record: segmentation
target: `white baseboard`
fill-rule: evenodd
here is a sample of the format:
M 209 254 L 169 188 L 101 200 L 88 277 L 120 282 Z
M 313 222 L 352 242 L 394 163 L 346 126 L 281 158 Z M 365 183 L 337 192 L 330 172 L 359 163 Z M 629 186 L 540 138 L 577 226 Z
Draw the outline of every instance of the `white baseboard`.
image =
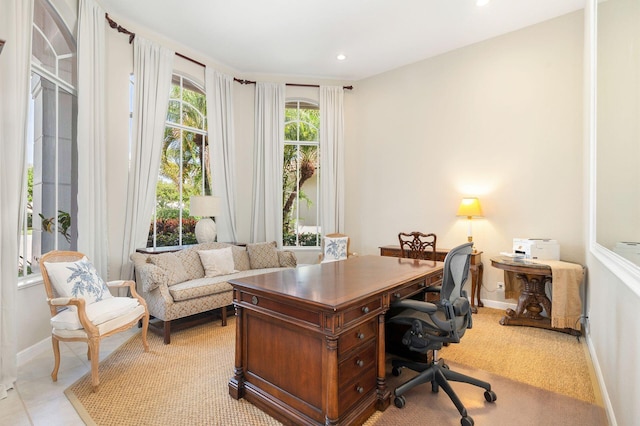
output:
M 41 341 L 17 353 L 17 365 L 21 366 L 47 351 L 52 351 L 52 346 L 51 337 L 47 337 Z
M 601 368 L 597 356 L 596 352 L 591 340 L 590 334 L 587 332 L 584 337 L 585 338 L 595 373 L 600 389 L 600 393 L 602 397 L 603 403 L 610 426 L 617 426 L 617 421 L 615 417 L 615 413 L 608 393 Z
M 517 305 L 518 304 L 514 303 L 501 301 L 489 300 L 488 299 L 482 301 L 484 306 L 487 307 L 497 309 L 505 310 L 509 308 L 516 310 L 515 309 Z

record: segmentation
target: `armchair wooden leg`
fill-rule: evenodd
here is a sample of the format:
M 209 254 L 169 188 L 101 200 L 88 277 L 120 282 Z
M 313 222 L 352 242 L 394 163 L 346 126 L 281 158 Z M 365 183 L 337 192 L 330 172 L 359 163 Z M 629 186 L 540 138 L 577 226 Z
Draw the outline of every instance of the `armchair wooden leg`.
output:
M 54 368 L 51 374 L 51 375 L 53 382 L 57 382 L 57 375 L 59 370 L 60 362 L 60 355 L 59 340 L 53 334 L 52 336 L 52 343 L 54 355 Z
M 92 388 L 93 392 L 97 391 L 99 384 L 99 370 L 98 372 L 99 364 L 99 348 L 100 342 L 99 338 L 90 338 L 88 343 L 90 356 L 91 366 L 91 372 Z
M 147 334 L 149 323 L 149 315 L 148 313 L 141 319 L 142 327 L 142 340 L 145 353 L 149 350 L 149 347 L 147 339 Z

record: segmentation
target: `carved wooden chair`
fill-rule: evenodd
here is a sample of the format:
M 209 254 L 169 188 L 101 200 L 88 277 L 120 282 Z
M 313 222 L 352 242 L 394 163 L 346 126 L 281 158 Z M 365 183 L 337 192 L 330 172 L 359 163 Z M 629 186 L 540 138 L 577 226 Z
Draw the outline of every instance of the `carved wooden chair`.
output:
M 52 251 L 42 256 L 39 262 L 51 315 L 52 340 L 55 363 L 51 376 L 53 381 L 57 381 L 57 375 L 60 364 L 59 341 L 82 341 L 88 344 L 87 356 L 91 363 L 91 377 L 93 392 L 97 390 L 99 383 L 98 367 L 100 339 L 128 329 L 142 321 L 142 341 L 145 351 L 148 351 L 147 335 L 149 316 L 145 300 L 137 294 L 134 281 L 113 281 L 106 283 L 98 276 L 95 268 L 82 253 L 70 251 Z M 117 288 L 128 288 L 132 297 L 113 297 L 109 291 L 108 287 Z
M 424 259 L 435 260 L 436 258 L 436 246 L 437 236 L 432 233 L 427 234 L 420 232 L 405 233 L 401 232 L 398 236 L 402 258 Z

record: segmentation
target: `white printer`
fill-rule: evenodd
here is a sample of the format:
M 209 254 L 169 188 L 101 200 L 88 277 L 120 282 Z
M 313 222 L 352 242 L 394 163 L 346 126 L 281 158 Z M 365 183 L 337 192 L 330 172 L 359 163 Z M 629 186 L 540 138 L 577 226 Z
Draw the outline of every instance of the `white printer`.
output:
M 527 259 L 560 260 L 560 250 L 558 242 L 555 240 L 550 239 L 518 238 L 513 238 L 513 253 L 522 255 Z

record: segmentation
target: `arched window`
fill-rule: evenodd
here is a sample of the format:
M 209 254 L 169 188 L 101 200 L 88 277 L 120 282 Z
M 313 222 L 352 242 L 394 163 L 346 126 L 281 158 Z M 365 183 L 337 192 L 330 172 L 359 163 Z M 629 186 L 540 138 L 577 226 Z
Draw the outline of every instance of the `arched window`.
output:
M 174 74 L 168 109 L 159 174 L 156 189 L 156 206 L 147 244 L 148 247 L 154 247 L 193 244 L 197 242 L 195 236 L 195 219 L 189 216 L 189 200 L 191 195 L 211 195 L 211 179 L 206 117 L 206 97 L 202 88 L 188 78 Z
M 320 192 L 319 167 L 319 136 L 320 114 L 318 104 L 303 100 L 288 100 L 285 106 L 285 125 L 283 175 L 283 245 L 288 247 L 301 246 L 319 247 L 321 231 L 319 222 L 320 212 L 319 196 Z
M 31 94 L 26 155 L 28 177 L 26 190 L 27 198 L 26 214 L 20 240 L 19 276 L 24 277 L 34 273 L 39 273 L 38 260 L 41 254 L 53 250 L 75 250 L 77 237 L 76 225 L 77 165 L 75 161 L 77 149 L 76 137 L 77 93 L 76 45 L 72 35 L 56 12 L 46 0 L 35 0 L 34 5 L 31 69 Z

